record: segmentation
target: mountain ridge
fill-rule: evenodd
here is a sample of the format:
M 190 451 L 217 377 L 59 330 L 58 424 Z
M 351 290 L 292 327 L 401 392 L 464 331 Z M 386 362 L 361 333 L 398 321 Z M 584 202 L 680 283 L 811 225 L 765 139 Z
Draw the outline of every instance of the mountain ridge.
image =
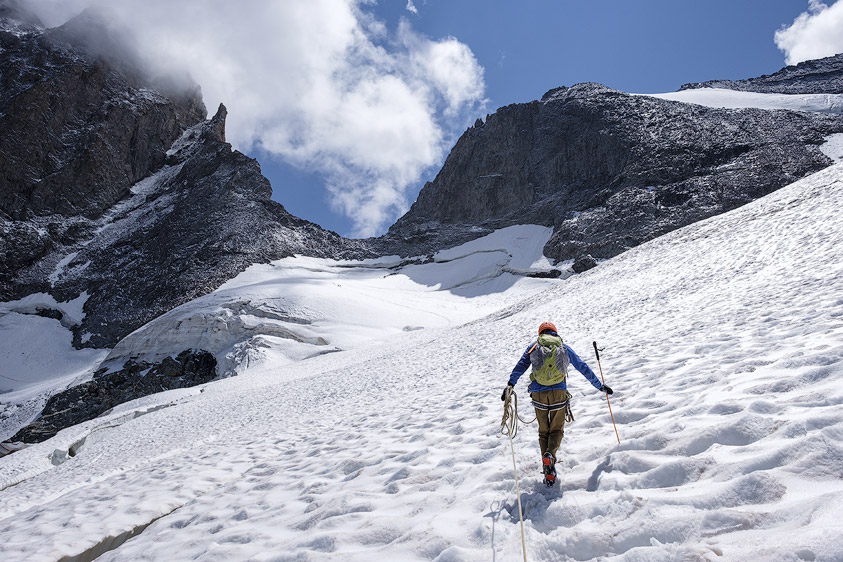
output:
M 450 232 L 479 227 L 494 228 L 522 222 L 553 226 L 557 231 L 546 248 L 546 255 L 562 262 L 587 255 L 606 259 L 673 229 L 741 205 L 832 163 L 818 148 L 828 136 L 843 131 L 843 116 L 753 109 L 727 110 L 627 94 L 598 84 L 587 83 L 550 90 L 540 101 L 505 106 L 470 128 L 459 139 L 434 180 L 424 185 L 411 209 L 391 227 L 385 238 L 405 241 L 426 236 L 436 244 Z M 838 61 L 835 71 L 843 77 L 843 58 Z M 432 244 L 424 242 L 416 246 L 420 254 Z M 437 237 L 439 228 L 446 234 Z
M 436 253 L 518 223 L 553 227 L 543 253 L 559 265 L 506 272 L 503 264 L 491 274 L 555 276 L 586 271 L 598 263 L 677 228 L 733 209 L 827 166 L 831 160 L 819 148 L 827 137 L 843 132 L 842 115 L 754 109 L 725 110 L 628 94 L 592 83 L 556 88 L 532 103 L 507 105 L 477 122 L 460 137 L 434 180 L 425 185 L 411 209 L 380 238 L 351 240 L 294 216 L 270 198 L 272 190 L 257 161 L 233 149 L 225 139 L 226 108 L 222 104 L 209 120 L 197 84 L 179 90 L 139 69 L 131 51 L 99 48 L 113 40 L 113 34 L 94 13 L 85 12 L 54 31 L 14 18 L 0 11 L 0 62 L 13 70 L 0 76 L 0 150 L 10 147 L 0 165 L 17 173 L 0 193 L 0 298 L 7 303 L 39 295 L 38 303 L 9 307 L 9 313 L 51 318 L 72 332 L 73 347 L 113 350 L 119 342 L 179 306 L 211 293 L 250 267 L 295 255 L 356 260 L 394 254 L 405 258 L 391 265 L 393 271 L 413 263 L 436 262 Z M 234 298 L 223 309 L 239 318 L 230 331 L 245 334 L 255 327 L 241 316 L 280 314 Z M 809 75 L 843 76 L 843 57 L 785 70 L 793 82 Z M 126 362 L 138 361 L 151 369 L 166 370 L 159 357 L 147 364 L 140 350 Z M 121 394 L 108 377 L 97 377 L 103 393 Z M 174 356 L 197 346 L 194 340 L 174 338 L 184 349 L 166 350 Z M 83 313 L 72 315 L 56 303 L 79 303 Z M 269 325 L 267 334 L 287 338 L 290 332 Z M 127 350 L 144 349 L 145 342 L 127 342 Z M 16 166 L 31 152 L 35 165 Z M 304 339 L 325 340 L 315 332 Z M 25 132 L 20 147 L 14 135 Z
M 719 88 L 764 93 L 803 94 L 812 94 L 819 93 L 838 94 L 843 93 L 843 75 L 840 71 L 843 60 L 843 53 L 828 57 L 805 61 L 795 65 L 791 65 L 769 75 L 740 80 L 711 80 L 703 82 L 685 84 L 680 87 L 680 91 L 691 89 L 708 88 Z

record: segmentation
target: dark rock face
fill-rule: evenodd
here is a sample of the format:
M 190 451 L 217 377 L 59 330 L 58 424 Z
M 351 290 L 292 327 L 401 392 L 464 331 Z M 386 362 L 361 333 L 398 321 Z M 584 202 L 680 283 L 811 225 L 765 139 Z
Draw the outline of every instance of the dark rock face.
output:
M 593 83 L 549 91 L 541 101 L 506 106 L 462 134 L 435 180 L 424 187 L 409 212 L 397 221 L 386 237 L 423 253 L 429 244 L 416 235 L 422 230 L 433 243 L 458 237 L 442 232 L 483 235 L 483 229 L 526 223 L 554 226 L 555 233 L 545 249 L 546 256 L 565 261 L 587 253 L 597 258 L 609 258 L 650 239 L 690 223 L 740 206 L 828 165 L 831 161 L 817 149 L 827 135 L 843 131 L 843 116 L 780 111 L 715 109 L 626 94 Z
M 120 50 L 109 47 L 109 32 L 94 16 L 83 14 L 58 29 L 25 33 L 0 32 L 0 152 L 0 210 L 13 220 L 52 214 L 96 218 L 127 194 L 129 187 L 163 165 L 166 151 L 184 129 L 204 119 L 206 112 L 197 86 L 181 95 L 170 98 L 151 88 L 152 84 L 129 63 L 121 65 L 100 53 Z M 91 50 L 94 44 L 101 46 L 99 54 Z
M 794 66 L 789 66 L 773 74 L 750 79 L 734 81 L 730 80 L 715 80 L 698 83 L 684 84 L 679 90 L 702 88 L 718 88 L 765 93 L 804 94 L 836 94 L 843 93 L 843 53 L 834 56 L 821 59 L 806 61 Z
M 117 405 L 154 393 L 194 386 L 211 381 L 216 377 L 216 361 L 212 354 L 199 350 L 186 350 L 174 358 L 168 358 L 157 364 L 127 362 L 122 370 L 94 377 L 91 381 L 73 387 L 51 397 L 37 420 L 19 431 L 11 438 L 11 442 L 37 443 L 50 438 L 62 429 L 99 417 Z
M 593 268 L 597 266 L 597 261 L 589 254 L 585 254 L 576 258 L 573 263 L 572 268 L 575 273 L 581 273 Z
M 163 166 L 168 147 L 186 128 L 203 120 L 206 114 L 199 89 L 195 84 L 179 90 L 155 88 L 155 81 L 139 70 L 125 49 L 117 48 L 111 32 L 96 17 L 85 13 L 57 29 L 47 30 L 15 4 L 4 4 L 0 18 L 0 171 L 0 299 L 7 300 L 50 288 L 42 277 L 22 283 L 15 273 L 32 266 L 58 249 L 91 236 L 93 221 L 128 194 L 131 185 Z
M 138 192 L 112 209 L 106 220 L 90 238 L 64 248 L 62 254 L 73 256 L 53 279 L 51 292 L 62 302 L 87 291 L 84 322 L 75 329 L 75 344 L 81 346 L 110 347 L 123 337 L 158 316 L 187 301 L 210 292 L 254 263 L 264 263 L 296 253 L 324 257 L 373 257 L 365 241 L 348 240 L 287 213 L 283 206 L 271 200 L 271 187 L 256 161 L 234 150 L 224 140 L 225 109 L 222 105 L 214 118 L 188 130 L 174 146 L 163 168 L 135 188 Z M 19 271 L 18 278 L 25 283 L 33 283 L 55 268 L 56 254 L 33 267 Z
M 253 263 L 261 263 L 298 253 L 319 256 L 372 256 L 366 242 L 350 241 L 293 216 L 270 199 L 271 189 L 257 162 L 232 149 L 225 141 L 225 107 L 206 123 L 198 86 L 181 93 L 137 70 L 139 63 L 94 16 L 84 13 L 56 30 L 44 30 L 32 25 L 25 33 L 4 19 L 0 105 L 0 179 L 0 300 L 12 300 L 34 292 L 47 292 L 64 302 L 86 292 L 85 321 L 75 328 L 75 345 L 110 347 L 127 334 L 166 311 L 214 289 Z

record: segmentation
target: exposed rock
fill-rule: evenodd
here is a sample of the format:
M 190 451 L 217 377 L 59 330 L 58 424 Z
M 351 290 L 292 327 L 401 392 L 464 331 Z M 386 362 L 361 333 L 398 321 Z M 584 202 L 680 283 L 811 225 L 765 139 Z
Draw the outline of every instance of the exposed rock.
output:
M 36 443 L 49 439 L 62 429 L 96 418 L 119 404 L 154 393 L 194 386 L 211 381 L 216 377 L 216 360 L 209 352 L 198 350 L 186 350 L 174 358 L 168 358 L 157 364 L 127 362 L 122 370 L 97 376 L 92 380 L 52 396 L 48 401 L 41 415 L 36 421 L 17 432 L 9 441 L 13 442 Z
M 843 53 L 826 58 L 806 61 L 793 66 L 788 66 L 772 74 L 738 81 L 726 80 L 715 80 L 698 83 L 684 84 L 679 90 L 703 88 L 718 88 L 765 93 L 804 94 L 838 94 L 843 93 Z
M 573 263 L 572 268 L 575 273 L 581 273 L 593 268 L 597 266 L 597 262 L 594 257 L 589 254 L 584 254 L 576 258 Z
M 133 60 L 118 66 L 115 44 L 109 31 L 99 19 L 86 13 L 53 30 L 0 34 L 0 158 L 0 210 L 13 220 L 52 214 L 97 218 L 108 208 L 127 195 L 129 187 L 163 165 L 166 151 L 186 128 L 204 119 L 206 114 L 197 85 L 172 100 L 153 88 L 152 82 L 141 73 L 131 71 Z M 105 59 L 101 51 L 106 49 L 112 56 Z M 100 45 L 100 51 L 92 51 L 92 45 Z M 0 27 L 8 27 L 8 22 L 2 20 Z
M 164 165 L 165 152 L 184 129 L 203 120 L 206 113 L 199 89 L 195 84 L 179 89 L 171 88 L 167 96 L 154 86 L 158 81 L 133 68 L 134 59 L 119 64 L 127 49 L 117 49 L 112 34 L 99 19 L 87 12 L 55 30 L 44 30 L 38 21 L 14 4 L 5 4 L 0 12 L 0 167 L 0 263 L 0 299 L 7 300 L 50 289 L 44 276 L 20 280 L 15 273 L 47 257 L 50 252 L 90 237 L 94 220 L 129 194 L 129 187 Z M 91 45 L 109 46 L 92 53 Z
M 257 163 L 225 143 L 225 106 L 208 122 L 197 86 L 180 93 L 137 69 L 137 59 L 96 16 L 86 12 L 56 30 L 33 29 L 3 36 L 0 106 L 0 169 L 11 171 L 0 180 L 0 300 L 12 300 L 34 292 L 46 292 L 66 301 L 87 292 L 84 323 L 75 328 L 75 346 L 110 347 L 127 334 L 170 309 L 214 289 L 249 266 L 298 253 L 319 256 L 372 256 L 372 242 L 350 241 L 293 216 L 271 198 L 271 187 Z
M 540 101 L 503 107 L 463 134 L 433 182 L 427 183 L 409 211 L 389 231 L 386 238 L 402 245 L 405 253 L 425 253 L 431 245 L 417 234 L 423 232 L 438 243 L 479 236 L 491 228 L 530 222 L 555 227 L 554 235 L 545 248 L 545 255 L 563 261 L 585 254 L 607 259 L 650 239 L 693 222 L 738 207 L 824 167 L 831 161 L 817 149 L 827 135 L 843 132 L 843 116 L 782 111 L 716 109 L 627 94 L 596 84 L 584 84 L 549 91 Z
M 271 187 L 256 161 L 234 150 L 221 139 L 226 111 L 222 105 L 214 118 L 188 130 L 170 153 L 167 165 L 137 188 L 137 193 L 112 211 L 106 226 L 91 238 L 63 251 L 76 254 L 53 280 L 52 292 L 62 302 L 87 291 L 89 298 L 85 305 L 86 318 L 76 331 L 75 344 L 98 347 L 111 347 L 123 337 L 158 316 L 185 302 L 212 291 L 251 265 L 297 254 L 327 257 L 370 257 L 374 255 L 365 241 L 348 240 L 289 214 L 283 206 L 271 200 Z M 55 266 L 55 257 L 18 274 L 22 282 L 41 277 Z
M 535 278 L 548 278 L 553 279 L 562 277 L 562 271 L 558 269 L 549 269 L 551 270 L 536 272 L 528 274 L 528 277 Z

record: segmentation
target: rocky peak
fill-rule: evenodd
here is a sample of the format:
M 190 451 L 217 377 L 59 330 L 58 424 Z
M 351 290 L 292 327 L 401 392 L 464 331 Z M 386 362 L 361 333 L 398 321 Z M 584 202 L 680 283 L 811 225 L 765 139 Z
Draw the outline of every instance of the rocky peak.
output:
M 772 74 L 744 80 L 715 80 L 698 83 L 692 83 L 683 85 L 680 90 L 703 88 L 718 88 L 765 93 L 804 94 L 838 94 L 843 93 L 843 53 L 829 57 L 801 62 L 796 65 L 788 66 Z
M 0 240 L 0 256 L 5 267 L 0 268 L 0 298 L 8 299 L 48 289 L 44 276 L 25 274 L 51 254 L 88 238 L 103 214 L 130 194 L 129 187 L 163 167 L 168 149 L 186 128 L 204 120 L 206 111 L 197 85 L 163 91 L 152 78 L 132 66 L 138 59 L 115 47 L 117 39 L 95 14 L 85 12 L 59 28 L 46 30 L 35 23 L 27 23 L 27 32 L 20 32 L 19 13 L 8 2 L 4 7 L 0 37 L 0 162 L 0 227 L 5 235 Z M 93 45 L 108 46 L 108 57 L 91 51 Z
M 207 134 L 215 140 L 222 142 L 226 142 L 225 133 L 225 124 L 228 112 L 226 107 L 220 102 L 217 112 L 209 122 L 207 130 Z
M 529 223 L 555 226 L 555 234 L 544 251 L 547 256 L 565 261 L 589 254 L 595 258 L 608 258 L 645 241 L 692 222 L 737 207 L 828 165 L 831 161 L 818 148 L 828 135 L 843 132 L 843 116 L 782 111 L 716 109 L 624 93 L 598 84 L 589 83 L 549 90 L 540 101 L 505 106 L 487 117 L 482 127 L 472 126 L 459 139 L 435 179 L 424 186 L 410 210 L 394 224 L 385 237 L 404 245 L 404 253 L 435 251 L 439 246 L 506 225 Z M 812 65 L 803 65 L 798 72 L 818 88 L 817 73 L 837 68 L 837 57 Z
M 199 151 L 203 145 L 210 143 L 216 145 L 224 145 L 230 148 L 225 139 L 225 123 L 228 113 L 226 108 L 221 102 L 216 113 L 210 120 L 204 121 L 186 130 L 179 139 L 175 141 L 167 153 L 167 164 L 174 165 L 185 161 Z
M 12 219 L 51 215 L 97 217 L 127 194 L 129 186 L 159 168 L 164 162 L 164 153 L 185 128 L 204 119 L 206 113 L 197 85 L 170 99 L 140 72 L 135 71 L 137 61 L 128 48 L 118 48 L 119 42 L 98 17 L 86 11 L 60 28 L 35 32 L 25 36 L 0 36 L 0 109 L 0 168 L 9 172 L 0 177 L 0 211 Z
M 44 26 L 38 17 L 33 14 L 18 0 L 3 0 L 0 4 L 0 33 L 14 34 L 16 35 L 35 32 L 42 30 Z
M 20 279 L 52 277 L 49 292 L 62 302 L 86 292 L 85 318 L 73 328 L 76 346 L 112 347 L 124 336 L 178 305 L 210 292 L 254 263 L 265 263 L 295 254 L 331 257 L 374 257 L 366 241 L 350 241 L 289 214 L 283 206 L 271 200 L 271 187 L 256 161 L 235 150 L 224 139 L 225 107 L 221 105 L 215 117 L 189 128 L 168 151 L 166 163 L 160 170 L 132 187 L 131 196 L 113 207 L 89 232 L 89 237 L 50 254 L 33 266 L 17 271 Z

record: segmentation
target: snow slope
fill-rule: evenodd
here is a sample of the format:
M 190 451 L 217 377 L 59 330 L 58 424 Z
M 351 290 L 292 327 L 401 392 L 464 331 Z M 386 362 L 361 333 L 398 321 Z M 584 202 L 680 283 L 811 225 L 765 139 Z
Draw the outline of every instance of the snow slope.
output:
M 843 386 L 843 221 L 843 164 L 838 164 L 734 211 L 690 226 L 633 249 L 585 273 L 554 283 L 540 298 L 513 295 L 492 314 L 465 324 L 431 330 L 393 332 L 383 343 L 289 362 L 257 361 L 238 376 L 196 388 L 147 397 L 0 460 L 0 558 L 5 561 L 75 559 L 122 560 L 425 560 L 452 561 L 521 560 L 521 545 L 509 440 L 499 434 L 501 388 L 540 321 L 554 320 L 571 346 L 588 360 L 592 339 L 601 343 L 605 380 L 617 390 L 612 403 L 622 443 L 617 444 L 605 403 L 582 376 L 571 374 L 576 422 L 568 427 L 561 451 L 560 489 L 547 490 L 540 482 L 535 426 L 523 426 L 514 443 L 521 484 L 529 560 L 694 561 L 843 561 Z M 516 387 L 525 405 L 524 381 Z
M 90 378 L 96 367 L 108 354 L 105 350 L 84 349 L 78 350 L 73 347 L 71 327 L 79 324 L 84 316 L 83 306 L 89 295 L 85 293 L 70 301 L 59 303 L 49 295 L 40 292 L 12 302 L 0 302 L 0 438 L 7 437 L 26 424 L 41 411 L 50 395 Z M 38 311 L 51 310 L 61 319 L 39 316 Z

